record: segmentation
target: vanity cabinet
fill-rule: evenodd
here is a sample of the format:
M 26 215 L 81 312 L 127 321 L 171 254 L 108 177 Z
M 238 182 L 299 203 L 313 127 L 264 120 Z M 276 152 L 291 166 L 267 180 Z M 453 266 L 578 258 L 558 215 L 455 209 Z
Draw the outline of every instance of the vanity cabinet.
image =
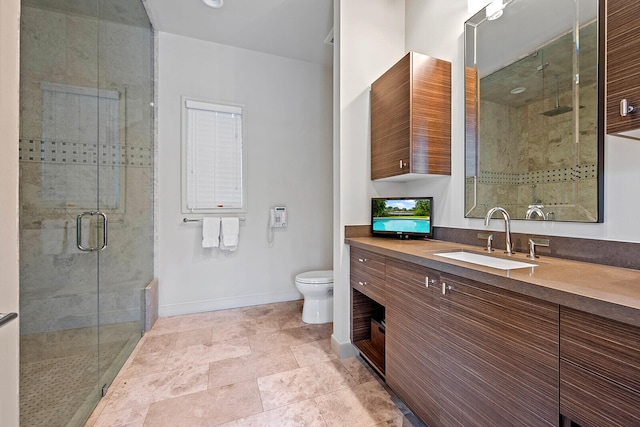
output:
M 607 29 L 606 33 L 607 53 L 606 63 L 607 71 L 607 86 L 606 105 L 607 133 L 617 133 L 640 129 L 640 39 L 637 35 L 637 30 L 640 25 L 640 3 L 636 0 L 607 0 Z M 623 99 L 628 100 L 629 105 L 634 106 L 637 110 L 623 118 L 620 104 Z
M 640 426 L 640 328 L 561 306 L 560 314 L 560 412 L 565 419 L 580 426 Z
M 351 321 L 351 338 L 352 342 L 360 352 L 363 358 L 367 360 L 381 376 L 385 377 L 385 346 L 379 346 L 384 331 L 386 284 L 386 260 L 384 256 L 363 249 L 352 248 L 350 255 Z
M 477 282 L 443 274 L 440 278 L 444 291 L 440 304 L 441 318 L 440 341 L 441 425 L 490 426 L 556 426 L 558 422 L 558 306 L 547 302 Z
M 364 358 L 382 375 L 389 386 L 424 423 L 435 426 L 462 425 L 496 425 L 549 426 L 558 424 L 558 306 L 488 285 L 449 275 L 406 261 L 356 248 L 351 248 L 352 340 Z M 386 327 L 384 351 L 375 350 L 372 340 L 377 323 L 383 319 Z
M 412 174 L 430 174 L 451 175 L 451 63 L 414 52 L 410 52 L 371 85 L 371 180 L 399 177 L 401 181 Z
M 576 427 L 605 426 L 640 426 L 640 327 L 616 321 L 417 264 L 403 256 L 383 255 L 351 246 L 352 342 L 362 354 L 383 376 L 389 386 L 426 425 L 433 426 L 551 426 Z M 416 249 L 412 244 L 405 255 L 415 257 Z M 383 336 L 377 334 L 383 322 L 386 326 Z
M 440 426 L 439 396 L 440 326 L 440 301 L 438 272 L 406 262 L 387 258 L 387 285 L 389 290 L 386 300 L 386 328 L 387 332 L 386 353 L 386 381 L 390 387 L 412 410 L 427 426 Z

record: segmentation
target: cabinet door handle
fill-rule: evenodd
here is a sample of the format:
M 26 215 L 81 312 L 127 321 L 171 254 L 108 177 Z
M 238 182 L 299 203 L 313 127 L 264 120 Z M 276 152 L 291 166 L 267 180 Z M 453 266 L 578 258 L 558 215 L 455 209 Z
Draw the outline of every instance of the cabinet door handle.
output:
M 407 167 L 407 163 L 405 161 L 401 160 L 400 159 L 399 164 L 400 169 L 404 169 L 402 168 Z
M 434 285 L 436 283 L 436 279 L 430 279 L 429 276 L 426 276 L 425 279 L 425 284 L 426 288 L 429 288 L 429 285 Z
M 447 294 L 447 291 L 450 291 L 454 288 L 452 287 L 454 286 L 448 285 L 444 282 L 442 282 L 442 294 L 445 295 Z
M 366 280 L 365 282 L 359 281 L 358 284 L 362 286 L 366 286 L 367 284 Z
M 628 114 L 635 112 L 636 108 L 630 105 L 629 106 L 629 101 L 626 99 L 622 99 L 620 103 L 620 115 L 623 117 L 627 117 Z

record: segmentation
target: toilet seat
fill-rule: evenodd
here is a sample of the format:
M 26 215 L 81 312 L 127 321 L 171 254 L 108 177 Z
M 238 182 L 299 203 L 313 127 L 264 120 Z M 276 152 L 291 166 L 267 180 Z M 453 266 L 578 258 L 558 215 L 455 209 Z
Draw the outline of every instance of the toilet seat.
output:
M 321 270 L 319 271 L 311 271 L 299 274 L 295 277 L 296 282 L 306 284 L 333 284 L 333 270 Z

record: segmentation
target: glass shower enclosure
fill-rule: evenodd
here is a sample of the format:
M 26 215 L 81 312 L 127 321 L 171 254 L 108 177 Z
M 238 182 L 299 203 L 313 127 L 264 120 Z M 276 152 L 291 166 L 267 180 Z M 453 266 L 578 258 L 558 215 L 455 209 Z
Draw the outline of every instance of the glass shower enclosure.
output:
M 144 323 L 143 288 L 153 279 L 153 31 L 141 0 L 23 0 L 21 13 L 20 130 L 19 145 L 20 169 L 20 424 L 27 426 L 51 426 L 82 425 L 112 381 L 140 338 Z

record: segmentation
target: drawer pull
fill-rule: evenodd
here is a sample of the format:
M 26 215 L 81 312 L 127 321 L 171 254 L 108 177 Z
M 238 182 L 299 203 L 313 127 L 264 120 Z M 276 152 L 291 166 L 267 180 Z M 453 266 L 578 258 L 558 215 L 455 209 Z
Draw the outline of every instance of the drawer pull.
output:
M 366 258 L 358 258 L 359 263 L 360 262 L 364 262 L 363 263 L 368 261 L 368 259 Z
M 367 282 L 365 282 L 359 281 L 358 284 L 362 286 L 366 286 L 367 284 Z
M 449 285 L 448 285 L 444 282 L 442 284 L 442 294 L 445 295 L 447 294 L 447 291 L 451 291 L 453 288 L 453 286 Z

